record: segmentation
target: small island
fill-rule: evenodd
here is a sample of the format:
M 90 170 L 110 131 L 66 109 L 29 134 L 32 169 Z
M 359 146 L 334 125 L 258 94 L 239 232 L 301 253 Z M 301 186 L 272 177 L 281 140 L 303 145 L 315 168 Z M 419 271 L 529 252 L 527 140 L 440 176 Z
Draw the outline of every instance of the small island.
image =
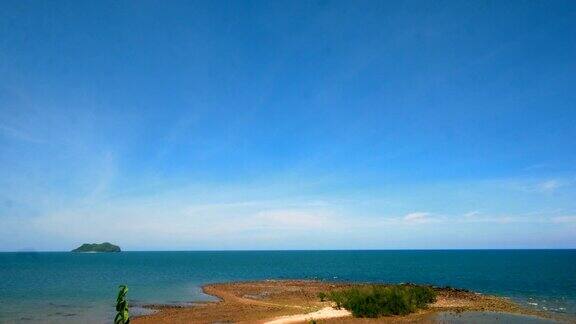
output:
M 96 253 L 94 252 L 121 252 L 121 250 L 119 246 L 112 244 L 108 242 L 106 242 L 99 244 L 95 243 L 91 244 L 85 243 L 81 245 L 81 246 L 73 250 L 70 252 Z
M 188 307 L 180 305 L 144 305 L 144 308 L 155 310 L 150 314 L 138 315 L 130 322 L 135 324 L 210 323 L 255 323 L 268 324 L 313 323 L 320 321 L 324 323 L 451 323 L 451 317 L 469 322 L 486 322 L 486 318 L 493 318 L 499 322 L 507 322 L 522 323 L 528 321 L 535 323 L 552 323 L 550 314 L 535 309 L 527 308 L 515 303 L 507 298 L 481 294 L 463 289 L 410 284 L 388 284 L 314 281 L 304 280 L 266 280 L 207 284 L 202 287 L 204 293 L 218 298 L 215 302 L 196 302 Z

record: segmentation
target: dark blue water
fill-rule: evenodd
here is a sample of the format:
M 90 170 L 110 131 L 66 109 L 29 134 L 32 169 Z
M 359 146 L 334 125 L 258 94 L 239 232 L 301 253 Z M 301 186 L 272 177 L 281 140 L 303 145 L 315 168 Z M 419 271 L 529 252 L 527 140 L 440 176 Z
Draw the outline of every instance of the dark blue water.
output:
M 0 322 L 38 321 L 59 323 L 64 322 L 110 322 L 118 284 L 125 283 L 130 287 L 129 297 L 133 305 L 152 303 L 178 303 L 209 299 L 201 293 L 200 286 L 206 283 L 239 280 L 292 278 L 391 283 L 408 282 L 465 288 L 485 293 L 507 296 L 528 306 L 576 315 L 576 250 L 488 250 L 466 251 L 296 251 L 212 252 L 126 252 L 111 254 L 35 253 L 0 253 Z

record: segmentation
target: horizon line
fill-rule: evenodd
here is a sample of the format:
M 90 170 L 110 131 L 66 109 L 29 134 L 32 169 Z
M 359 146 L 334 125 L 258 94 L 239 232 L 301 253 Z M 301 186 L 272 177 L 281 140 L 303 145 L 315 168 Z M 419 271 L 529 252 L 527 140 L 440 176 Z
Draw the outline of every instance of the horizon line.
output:
M 93 252 L 96 253 L 111 254 L 125 252 L 348 252 L 391 251 L 463 251 L 529 251 L 576 250 L 576 247 L 570 247 L 568 248 L 446 248 L 428 249 L 424 248 L 406 249 L 219 249 L 211 250 L 207 249 L 201 250 L 123 250 L 120 252 Z M 72 253 L 72 250 L 17 250 L 15 251 L 0 251 L 0 253 Z M 73 252 L 77 254 L 88 254 L 85 252 Z

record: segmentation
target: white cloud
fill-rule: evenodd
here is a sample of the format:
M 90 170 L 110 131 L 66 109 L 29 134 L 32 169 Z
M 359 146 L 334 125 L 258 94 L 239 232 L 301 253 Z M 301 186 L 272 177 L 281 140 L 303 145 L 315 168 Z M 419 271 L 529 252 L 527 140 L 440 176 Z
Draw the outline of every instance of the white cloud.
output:
M 477 210 L 471 211 L 466 213 L 461 216 L 464 216 L 456 220 L 457 222 L 462 223 L 486 223 L 505 224 L 517 222 L 521 222 L 526 220 L 520 217 L 516 217 L 505 215 L 486 215 Z
M 467 219 L 474 219 L 481 215 L 480 211 L 474 210 L 476 211 L 471 211 L 464 214 L 463 217 Z
M 557 180 L 548 180 L 538 184 L 537 187 L 540 192 L 549 193 L 556 191 L 559 188 L 563 186 L 563 183 Z
M 428 223 L 433 221 L 435 220 L 430 217 L 431 214 L 426 212 L 415 212 L 405 215 L 403 219 L 405 223 L 414 224 Z

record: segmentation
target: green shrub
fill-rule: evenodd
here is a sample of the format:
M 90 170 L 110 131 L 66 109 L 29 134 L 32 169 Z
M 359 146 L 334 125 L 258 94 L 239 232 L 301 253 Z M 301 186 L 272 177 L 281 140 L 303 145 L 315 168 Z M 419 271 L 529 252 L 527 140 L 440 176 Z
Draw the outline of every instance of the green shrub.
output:
M 333 291 L 329 293 L 328 298 L 330 300 L 334 302 L 335 302 L 337 310 L 343 307 L 344 306 L 345 298 L 345 294 L 341 291 Z
M 328 299 L 334 302 L 337 308 L 344 308 L 350 311 L 356 317 L 366 317 L 373 318 L 381 316 L 400 315 L 405 315 L 425 307 L 436 300 L 436 295 L 434 290 L 430 287 L 409 285 L 398 285 L 390 286 L 375 285 L 371 286 L 361 286 L 343 290 L 333 291 L 327 295 Z
M 323 302 L 326 300 L 327 294 L 323 292 L 319 292 L 318 295 L 318 297 L 322 303 Z

